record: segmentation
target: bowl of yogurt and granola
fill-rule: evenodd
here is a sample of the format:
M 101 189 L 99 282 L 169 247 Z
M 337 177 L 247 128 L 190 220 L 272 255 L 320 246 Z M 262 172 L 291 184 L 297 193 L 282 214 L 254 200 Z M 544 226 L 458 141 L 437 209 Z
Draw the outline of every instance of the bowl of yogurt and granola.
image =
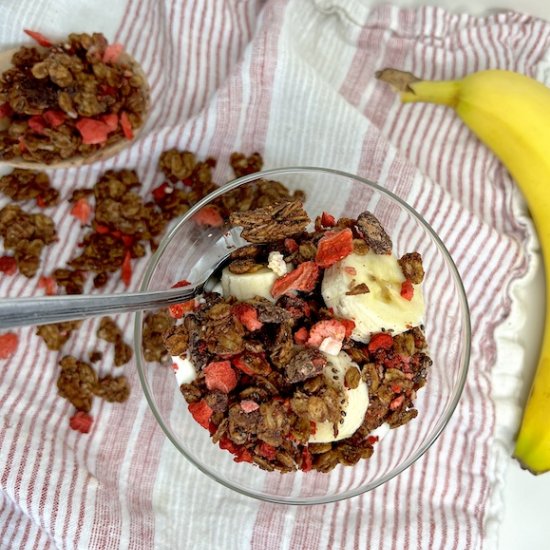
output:
M 469 357 L 470 335 L 468 308 L 460 278 L 446 248 L 431 227 L 407 203 L 376 184 L 343 172 L 317 168 L 287 168 L 246 175 L 212 193 L 187 213 L 159 247 L 146 272 L 142 289 L 149 290 L 192 284 L 222 258 L 228 258 L 216 284 L 195 299 L 157 312 L 136 315 L 135 340 L 140 378 L 152 412 L 176 449 L 206 474 L 233 489 L 250 496 L 281 503 L 310 504 L 335 501 L 369 491 L 408 468 L 429 448 L 449 421 L 464 386 Z M 147 364 L 143 333 L 156 324 L 166 350 L 165 367 Z

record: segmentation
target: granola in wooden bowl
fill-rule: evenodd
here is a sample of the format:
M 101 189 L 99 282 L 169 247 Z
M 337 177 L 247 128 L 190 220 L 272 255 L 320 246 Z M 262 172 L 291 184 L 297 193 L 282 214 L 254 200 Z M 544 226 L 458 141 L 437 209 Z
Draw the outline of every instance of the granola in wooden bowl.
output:
M 85 34 L 70 34 L 64 41 L 55 43 L 38 33 L 25 30 L 36 42 L 36 46 L 23 46 L 14 51 L 4 52 L 0 55 L 0 67 L 3 71 L 0 80 L 0 162 L 14 166 L 32 168 L 40 165 L 63 167 L 85 164 L 114 155 L 129 144 L 143 127 L 149 108 L 149 87 L 141 66 L 118 44 L 110 44 L 101 33 Z

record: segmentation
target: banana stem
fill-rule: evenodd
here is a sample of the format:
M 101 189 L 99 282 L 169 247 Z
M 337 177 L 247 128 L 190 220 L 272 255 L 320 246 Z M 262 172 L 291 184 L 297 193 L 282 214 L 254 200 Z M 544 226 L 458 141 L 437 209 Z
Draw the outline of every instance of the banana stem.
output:
M 460 89 L 460 83 L 457 81 L 423 81 L 419 79 L 411 73 L 394 69 L 384 69 L 376 73 L 376 78 L 393 86 L 400 94 L 402 102 L 427 102 L 445 105 L 453 108 L 457 105 Z
M 459 83 L 456 81 L 420 81 L 410 85 L 412 91 L 405 91 L 400 94 L 402 102 L 406 103 L 411 102 L 426 102 L 444 105 L 454 108 L 458 103 Z

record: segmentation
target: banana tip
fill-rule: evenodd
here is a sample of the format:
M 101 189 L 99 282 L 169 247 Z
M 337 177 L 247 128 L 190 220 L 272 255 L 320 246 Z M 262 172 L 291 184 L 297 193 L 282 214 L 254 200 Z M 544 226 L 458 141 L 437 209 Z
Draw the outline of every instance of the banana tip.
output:
M 543 474 L 549 471 L 550 470 L 549 468 L 542 470 L 536 470 L 532 467 L 531 467 L 527 464 L 520 458 L 515 454 L 511 457 L 517 461 L 521 469 L 530 472 L 532 475 L 537 476 Z

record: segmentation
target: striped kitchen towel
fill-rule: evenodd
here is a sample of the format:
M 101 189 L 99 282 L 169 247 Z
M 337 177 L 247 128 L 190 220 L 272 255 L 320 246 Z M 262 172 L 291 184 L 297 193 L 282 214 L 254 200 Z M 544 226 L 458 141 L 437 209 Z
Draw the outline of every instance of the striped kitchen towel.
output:
M 121 42 L 142 63 L 152 85 L 152 113 L 141 139 L 114 159 L 79 169 L 51 171 L 52 181 L 66 199 L 74 187 L 91 186 L 105 169 L 135 167 L 147 192 L 160 183 L 156 163 L 161 151 L 176 147 L 219 158 L 214 181 L 222 182 L 230 177 L 228 158 L 231 151 L 261 151 L 267 168 L 289 165 L 320 165 L 344 170 L 376 180 L 406 200 L 430 222 L 448 247 L 462 275 L 471 307 L 473 334 L 471 369 L 462 399 L 448 428 L 426 455 L 400 476 L 366 495 L 335 504 L 312 507 L 290 507 L 261 503 L 214 484 L 178 454 L 156 423 L 141 392 L 133 363 L 123 367 L 134 391 L 123 405 L 95 404 L 93 429 L 87 436 L 69 429 L 70 405 L 56 395 L 58 352 L 48 351 L 33 329 L 21 329 L 17 354 L 0 363 L 0 546 L 5 549 L 46 548 L 341 549 L 492 549 L 496 543 L 490 523 L 498 522 L 502 456 L 495 453 L 495 409 L 491 397 L 491 375 L 498 346 L 493 330 L 510 312 L 509 284 L 527 273 L 529 259 L 526 248 L 532 232 L 527 219 L 515 216 L 521 199 L 504 168 L 448 110 L 433 105 L 401 106 L 393 94 L 373 78 L 374 71 L 385 66 L 402 67 L 426 78 L 454 78 L 483 68 L 498 67 L 535 75 L 550 43 L 550 24 L 512 11 L 476 18 L 431 7 L 404 9 L 384 5 L 369 9 L 362 0 L 117 0 L 22 0 L 0 3 L 0 44 L 7 48 L 23 41 L 22 28 L 31 28 L 57 39 L 70 32 L 103 31 L 110 40 Z M 52 246 L 42 268 L 45 274 L 64 263 L 81 236 L 79 222 L 69 215 L 70 204 L 64 201 L 54 215 L 61 241 Z M 1 277 L 0 296 L 40 294 L 36 278 Z M 89 322 L 67 342 L 62 353 L 83 356 L 95 325 Z M 136 262 L 134 287 L 139 283 L 146 261 Z M 132 316 L 120 317 L 130 340 Z M 123 290 L 114 279 L 106 290 Z

